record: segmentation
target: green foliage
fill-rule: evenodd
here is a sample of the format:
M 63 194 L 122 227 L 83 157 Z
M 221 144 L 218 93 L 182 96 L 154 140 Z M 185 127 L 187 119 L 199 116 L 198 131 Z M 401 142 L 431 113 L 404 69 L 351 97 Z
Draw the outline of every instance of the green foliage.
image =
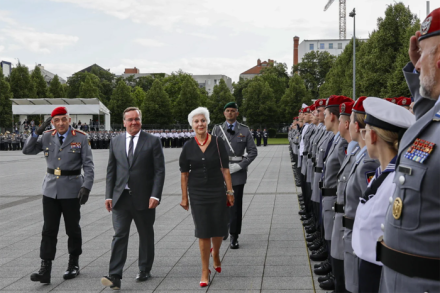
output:
M 74 74 L 68 79 L 67 83 L 68 85 L 67 98 L 78 98 L 80 95 L 80 90 L 82 83 L 86 82 L 86 79 L 89 78 L 91 84 L 95 87 L 99 89 L 100 87 L 101 80 L 95 75 L 91 73 L 85 72 L 79 72 Z M 94 97 L 99 98 L 99 94 L 98 96 L 94 96 Z
M 34 84 L 30 76 L 28 68 L 24 65 L 19 63 L 12 71 L 10 77 L 10 85 L 14 98 L 19 99 L 28 99 L 37 98 L 36 91 Z
M 200 106 L 200 92 L 197 85 L 196 81 L 189 75 L 183 76 L 184 80 L 180 87 L 181 89 L 180 94 L 174 103 L 173 110 L 173 117 L 178 123 L 187 125 L 187 119 L 188 115 L 191 111 Z
M 36 97 L 39 98 L 49 98 L 49 94 L 46 81 L 45 81 L 43 76 L 42 75 L 40 67 L 36 66 L 35 67 L 31 74 L 31 78 L 35 87 L 36 93 Z
M 132 95 L 133 99 L 133 101 L 136 107 L 141 108 L 146 96 L 146 93 L 141 87 L 137 86 L 133 89 Z
M 302 79 L 298 74 L 294 74 L 289 81 L 289 86 L 286 90 L 280 101 L 279 113 L 282 121 L 292 121 L 293 117 L 297 116 L 298 111 L 301 109 L 302 102 L 308 105 L 311 103 L 310 92 L 306 88 L 304 83 Z
M 243 95 L 244 103 L 243 107 L 246 114 L 246 122 L 250 125 L 261 124 L 269 122 L 276 121 L 278 112 L 275 102 L 274 94 L 268 83 L 269 82 L 264 81 L 262 77 L 256 75 L 249 84 L 247 88 L 243 90 Z
M 305 54 L 302 61 L 293 67 L 293 73 L 297 72 L 301 77 L 304 81 L 307 90 L 311 92 L 313 99 L 318 99 L 319 95 L 320 87 L 324 84 L 326 76 L 335 62 L 336 57 L 325 51 L 312 51 Z
M 232 86 L 234 90 L 233 91 L 233 95 L 238 106 L 240 114 L 242 114 L 238 117 L 239 121 L 241 117 L 245 116 L 245 113 L 243 109 L 242 110 L 243 100 L 243 90 L 248 87 L 248 86 L 251 81 L 251 79 L 246 79 L 240 78 L 240 79 L 237 83 L 233 82 Z
M 286 138 L 287 140 L 288 136 L 288 133 L 277 133 L 276 136 L 276 138 Z
M 164 78 L 163 82 L 164 88 L 168 95 L 170 99 L 173 106 L 174 107 L 176 101 L 179 97 L 181 93 L 184 82 L 188 80 L 188 77 L 190 77 L 195 87 L 198 88 L 198 85 L 196 81 L 192 78 L 190 74 L 186 73 L 181 70 L 174 72 L 169 76 L 165 78 Z
M 164 89 L 160 80 L 156 79 L 150 89 L 147 93 L 145 97 L 141 108 L 143 115 L 142 119 L 144 124 L 155 124 L 166 125 L 172 123 L 173 121 L 171 114 L 171 102 L 167 94 Z M 143 92 L 143 90 L 139 87 L 135 87 L 139 90 Z
M 288 85 L 289 79 L 287 72 L 287 65 L 284 63 L 276 63 L 272 66 L 269 66 L 262 69 L 261 73 L 261 77 L 268 83 L 270 87 L 274 92 L 275 102 L 278 103 L 283 95 Z
M 210 117 L 211 123 L 216 124 L 223 122 L 225 119 L 223 112 L 224 112 L 223 107 L 229 102 L 234 101 L 234 96 L 232 95 L 230 90 L 223 79 L 220 79 L 219 84 L 214 86 L 213 92 L 209 99 L 208 104 L 208 108 L 210 112 Z
M 48 89 L 49 92 L 51 97 L 54 98 L 65 98 L 65 93 L 64 88 L 60 82 L 58 75 L 55 75 L 53 79 L 51 80 L 50 85 Z
M 100 91 L 98 87 L 92 81 L 93 75 L 91 74 L 87 74 L 85 79 L 84 82 L 81 82 L 79 92 L 78 98 L 88 99 L 93 98 L 100 98 Z
M 125 109 L 129 107 L 134 106 L 134 102 L 131 93 L 131 88 L 121 79 L 114 90 L 109 103 L 108 108 L 111 112 L 111 123 L 116 124 L 122 124 L 122 114 Z
M 12 119 L 11 121 L 12 113 L 12 104 L 10 99 L 12 99 L 13 95 L 11 91 L 9 83 L 6 81 L 1 68 L 0 69 L 0 122 L 0 126 L 5 127 L 11 127 L 12 125 Z
M 275 138 L 277 133 L 277 130 L 273 128 L 269 128 L 268 130 L 268 134 L 269 138 Z
M 153 76 L 149 75 L 150 76 L 143 76 L 139 77 L 136 81 L 136 86 L 137 86 L 142 88 L 144 92 L 148 92 L 152 86 L 155 79 Z

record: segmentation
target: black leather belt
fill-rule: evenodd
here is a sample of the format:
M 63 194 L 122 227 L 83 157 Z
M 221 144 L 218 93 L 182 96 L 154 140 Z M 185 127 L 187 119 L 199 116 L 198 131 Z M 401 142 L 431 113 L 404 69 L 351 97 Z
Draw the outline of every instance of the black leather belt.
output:
M 315 167 L 315 170 L 313 170 L 317 173 L 322 173 L 323 169 L 322 167 Z
M 307 155 L 309 160 L 310 159 L 312 158 L 312 154 L 309 154 Z
M 319 188 L 321 189 L 323 187 L 323 183 L 321 180 L 318 184 Z
M 77 170 L 65 170 L 55 169 L 47 168 L 47 173 L 56 175 L 57 176 L 74 176 L 81 175 L 81 169 Z
M 321 188 L 323 198 L 325 196 L 336 196 L 337 190 L 336 188 Z
M 314 164 L 315 162 L 315 158 L 313 156 L 311 159 Z
M 381 262 L 392 270 L 412 278 L 416 277 L 428 279 L 436 281 L 440 281 L 440 258 L 432 258 L 401 252 L 390 248 L 382 241 L 378 241 L 376 248 L 376 260 Z
M 343 227 L 348 229 L 353 230 L 354 220 L 355 219 L 349 218 L 348 218 L 344 216 L 342 219 L 342 223 Z
M 344 206 L 343 204 L 339 204 L 335 203 L 334 206 L 334 211 L 337 213 L 344 213 Z
M 308 152 L 303 152 L 303 156 L 307 156 L 308 154 Z

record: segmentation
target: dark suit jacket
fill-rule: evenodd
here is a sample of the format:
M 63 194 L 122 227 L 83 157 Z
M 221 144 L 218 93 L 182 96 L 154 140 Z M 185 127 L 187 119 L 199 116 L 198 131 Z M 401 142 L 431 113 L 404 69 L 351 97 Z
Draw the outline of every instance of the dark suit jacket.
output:
M 125 188 L 126 184 L 129 185 L 133 202 L 137 210 L 148 209 L 150 197 L 155 197 L 161 199 L 165 175 L 165 162 L 160 139 L 150 134 L 141 131 L 135 150 L 132 165 L 129 165 L 126 153 L 126 134 L 121 134 L 113 138 L 110 145 L 107 172 L 105 198 L 113 200 L 113 206 L 117 205 L 118 200 Z

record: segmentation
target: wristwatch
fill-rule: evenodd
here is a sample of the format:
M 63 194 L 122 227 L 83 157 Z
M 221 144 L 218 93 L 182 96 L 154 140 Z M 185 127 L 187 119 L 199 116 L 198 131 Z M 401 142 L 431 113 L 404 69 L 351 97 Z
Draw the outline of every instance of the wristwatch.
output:
M 234 195 L 234 191 L 232 190 L 227 190 L 226 193 L 228 195 Z

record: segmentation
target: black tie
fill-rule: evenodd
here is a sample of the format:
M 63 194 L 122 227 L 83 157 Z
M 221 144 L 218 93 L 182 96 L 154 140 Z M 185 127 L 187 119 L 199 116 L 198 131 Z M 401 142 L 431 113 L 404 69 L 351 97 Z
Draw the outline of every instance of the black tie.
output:
M 64 136 L 59 136 L 60 147 L 61 146 L 63 145 Z
M 236 134 L 235 133 L 235 131 L 233 131 L 233 125 L 229 125 L 228 128 L 230 128 L 226 131 L 228 132 L 232 135 Z
M 134 136 L 131 136 L 130 139 L 130 141 L 128 155 L 128 161 L 130 167 L 133 161 L 133 148 L 134 144 L 133 142 Z

